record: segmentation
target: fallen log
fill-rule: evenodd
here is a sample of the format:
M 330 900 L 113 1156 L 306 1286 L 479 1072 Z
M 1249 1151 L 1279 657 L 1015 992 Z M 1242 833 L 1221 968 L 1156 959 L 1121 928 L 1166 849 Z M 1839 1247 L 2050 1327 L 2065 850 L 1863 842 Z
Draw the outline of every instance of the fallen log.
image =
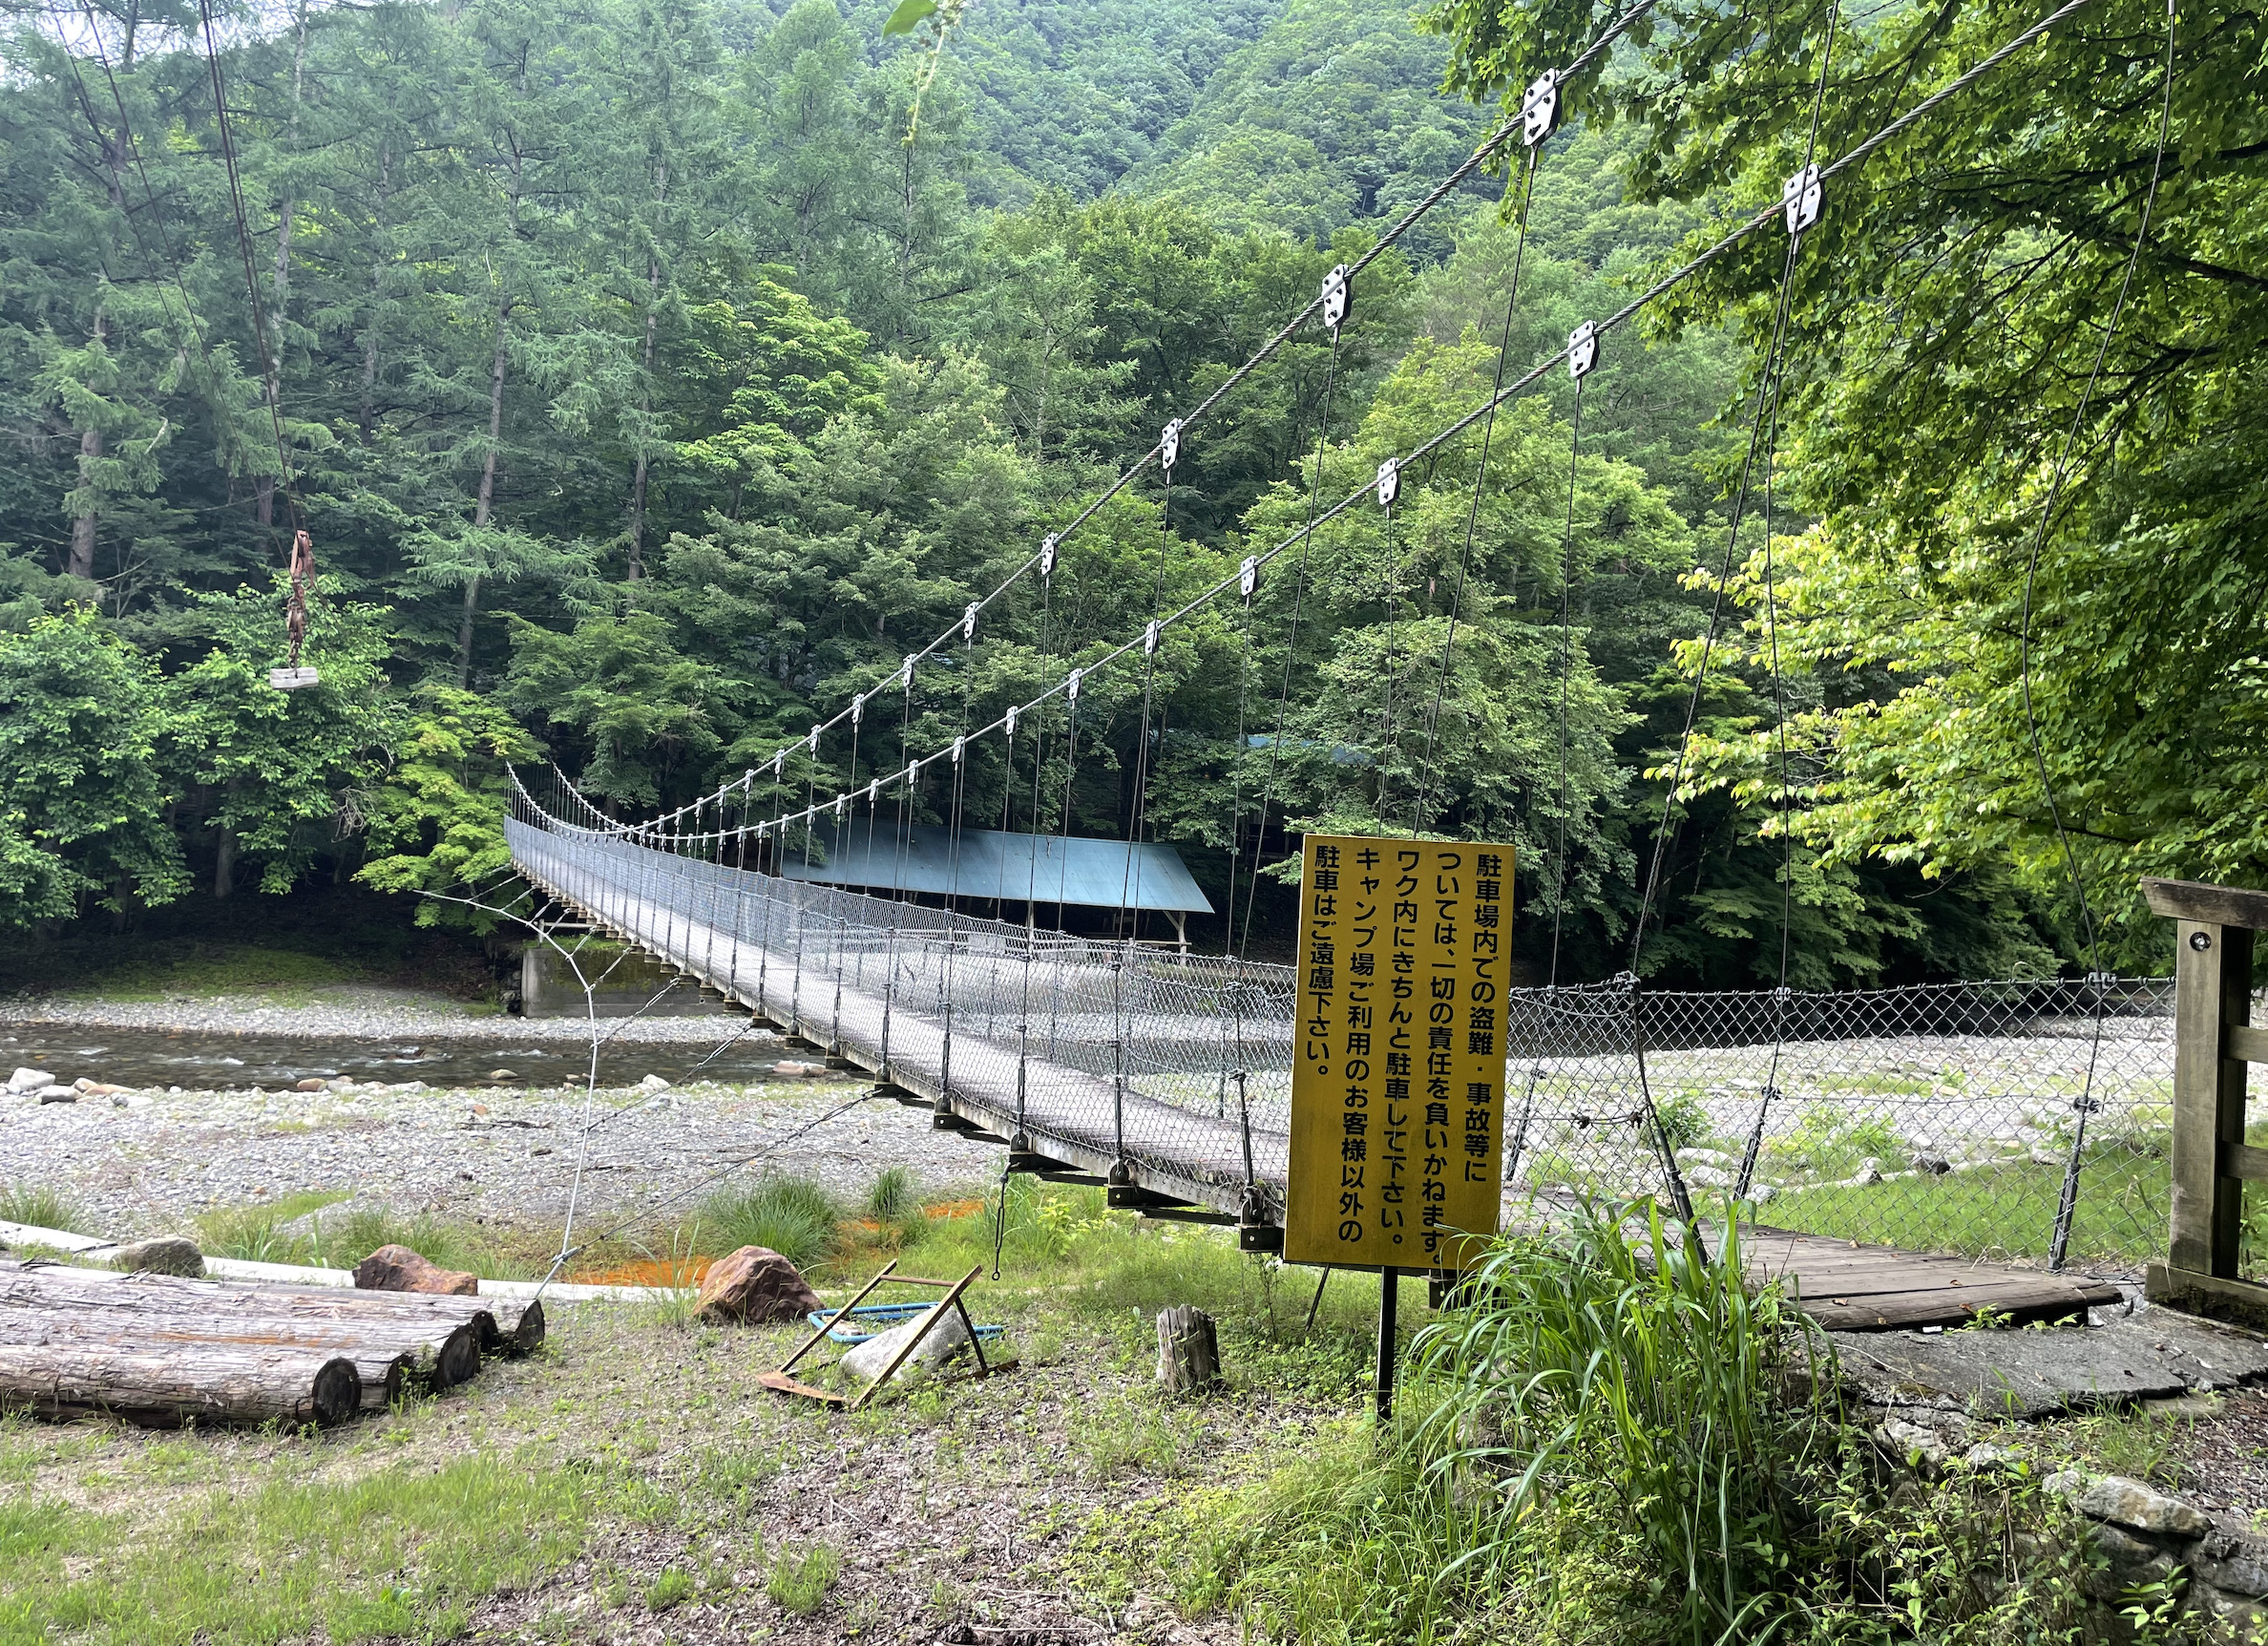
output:
M 55 1341 L 113 1342 L 124 1346 L 214 1343 L 318 1349 L 352 1359 L 363 1381 L 365 1406 L 380 1408 L 411 1389 L 442 1392 L 472 1378 L 481 1363 L 476 1335 L 470 1324 L 331 1320 L 171 1311 L 65 1302 L 37 1308 L 0 1300 L 0 1343 L 20 1345 Z
M 197 1300 L 198 1306 L 291 1318 L 340 1319 L 444 1319 L 474 1328 L 480 1349 L 514 1355 L 529 1353 L 543 1341 L 547 1325 L 540 1301 L 185 1279 L 144 1273 L 129 1275 L 23 1264 L 0 1258 L 0 1303 L 47 1303 L 67 1299 L 107 1301 L 122 1292 Z
M 176 1426 L 190 1422 L 246 1425 L 275 1422 L 332 1426 L 354 1416 L 363 1404 L 362 1380 L 352 1360 L 316 1348 L 204 1342 L 162 1348 L 69 1340 L 40 1344 L 0 1343 L 0 1408 L 32 1410 L 49 1416 L 112 1415 L 150 1426 Z

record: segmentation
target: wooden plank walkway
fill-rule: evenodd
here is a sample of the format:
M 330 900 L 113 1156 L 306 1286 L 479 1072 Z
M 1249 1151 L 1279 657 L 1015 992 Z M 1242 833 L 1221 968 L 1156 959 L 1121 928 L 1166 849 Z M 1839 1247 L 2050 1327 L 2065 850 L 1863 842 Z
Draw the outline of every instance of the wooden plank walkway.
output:
M 1760 1280 L 1785 1280 L 1807 1315 L 1831 1331 L 1878 1331 L 1967 1324 L 1986 1311 L 2014 1323 L 2082 1317 L 2087 1308 L 2121 1305 L 2124 1298 L 2115 1286 L 2090 1278 L 1960 1257 L 1925 1254 L 1752 1225 L 1742 1231 L 1746 1268 Z

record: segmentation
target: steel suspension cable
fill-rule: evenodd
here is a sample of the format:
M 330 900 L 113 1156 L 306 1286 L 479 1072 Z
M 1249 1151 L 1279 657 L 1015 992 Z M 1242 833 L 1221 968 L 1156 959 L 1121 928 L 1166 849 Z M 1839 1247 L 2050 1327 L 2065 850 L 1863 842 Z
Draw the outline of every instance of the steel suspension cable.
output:
M 2108 351 L 2122 321 L 2158 193 L 2170 134 L 2177 32 L 2177 0 L 2167 0 L 2166 42 L 2159 117 L 2151 176 L 2114 304 L 2103 331 L 2081 396 L 2068 425 L 2048 496 L 2026 558 L 2020 633 L 2020 680 L 2029 749 L 2081 916 L 2090 972 L 2092 1027 L 2082 1094 L 2074 1103 L 2073 1140 L 2060 1192 L 2050 1243 L 2050 1272 L 2061 1272 L 2067 1262 L 2089 1115 L 2096 1105 L 2092 1093 L 2104 1031 L 2106 975 L 2102 967 L 2098 929 L 2080 863 L 2065 823 L 2045 755 L 2031 683 L 2031 635 L 2037 568 Z
M 1491 450 L 1496 412 L 1503 394 L 1503 379 L 1508 364 L 1526 243 L 1531 222 L 1534 179 L 1545 146 L 1540 139 L 1524 151 L 1517 234 L 1503 327 L 1487 411 L 1444 641 L 1441 668 L 1427 721 L 1424 749 L 1412 812 L 1411 835 L 1414 839 L 1425 827 L 1424 814 L 1429 801 L 1438 732 L 1447 685 L 1453 665 L 1455 643 Z
M 1281 767 L 1281 757 L 1287 730 L 1290 686 L 1295 665 L 1297 638 L 1307 582 L 1309 553 L 1318 523 L 1316 513 L 1327 453 L 1340 340 L 1340 329 L 1334 327 L 1320 414 L 1314 474 L 1311 482 L 1307 520 L 1300 537 L 1300 553 L 1295 574 L 1294 598 L 1286 633 L 1284 665 L 1275 731 L 1271 738 L 1268 774 L 1261 790 L 1251 876 L 1238 954 L 1240 961 L 1249 951 L 1250 929 L 1257 899 L 1268 816 Z M 1232 886 L 1230 915 L 1234 916 Z

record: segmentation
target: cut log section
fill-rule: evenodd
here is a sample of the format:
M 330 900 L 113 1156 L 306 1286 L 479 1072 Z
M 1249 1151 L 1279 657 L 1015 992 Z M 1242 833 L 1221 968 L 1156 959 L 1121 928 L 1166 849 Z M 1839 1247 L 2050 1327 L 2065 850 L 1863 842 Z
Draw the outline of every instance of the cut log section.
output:
M 188 1349 L 201 1343 L 305 1348 L 352 1359 L 364 1384 L 364 1405 L 379 1409 L 410 1390 L 441 1392 L 472 1379 L 481 1363 L 476 1335 L 471 1326 L 436 1323 L 435 1331 L 367 1328 L 354 1323 L 266 1318 L 203 1319 L 185 1314 L 71 1307 L 33 1309 L 0 1303 L 0 1343 L 14 1345 L 73 1342 Z
M 262 1316 L 341 1320 L 413 1320 L 435 1318 L 473 1327 L 480 1350 L 517 1356 L 530 1352 L 544 1341 L 546 1321 L 540 1301 L 190 1279 L 146 1274 L 124 1275 L 19 1263 L 0 1258 L 0 1304 L 51 1304 L 67 1300 L 106 1303 L 123 1292 L 194 1301 L 197 1306 Z
M 304 1347 L 201 1342 L 172 1347 L 132 1346 L 101 1341 L 66 1341 L 28 1345 L 0 1342 L 0 1408 L 28 1408 L 48 1416 L 113 1415 L 153 1426 L 178 1426 L 188 1421 L 247 1425 L 270 1422 L 332 1426 L 353 1417 L 362 1406 L 363 1382 L 352 1359 Z
M 486 1339 L 506 1349 L 541 1341 L 543 1314 L 533 1302 L 497 1314 L 475 1298 L 203 1281 L 143 1274 L 133 1276 L 0 1262 L 0 1403 L 58 1415 L 109 1411 L 140 1422 L 336 1422 L 337 1379 L 293 1391 L 291 1380 L 337 1361 L 353 1371 L 352 1405 L 379 1409 L 411 1388 L 444 1392 L 476 1375 Z

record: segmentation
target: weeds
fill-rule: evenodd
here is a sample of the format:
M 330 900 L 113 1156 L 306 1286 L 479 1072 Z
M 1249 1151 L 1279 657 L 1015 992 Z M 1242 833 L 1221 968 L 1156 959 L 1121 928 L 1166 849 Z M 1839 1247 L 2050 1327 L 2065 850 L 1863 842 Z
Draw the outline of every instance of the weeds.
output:
M 812 1179 L 769 1173 L 751 1184 L 721 1191 L 703 1203 L 699 1222 L 701 1239 L 725 1253 L 750 1244 L 777 1252 L 800 1268 L 808 1268 L 831 1255 L 839 1247 L 842 1209 L 829 1190 Z
M 646 1590 L 645 1602 L 649 1611 L 657 1614 L 665 1612 L 695 1597 L 697 1586 L 691 1573 L 670 1567 L 660 1573 Z
M 786 1611 L 798 1615 L 808 1615 L 819 1610 L 840 1573 L 840 1552 L 830 1544 L 813 1544 L 799 1551 L 784 1547 L 775 1553 L 766 1583 L 766 1593 Z
M 80 1226 L 81 1210 L 76 1203 L 61 1192 L 43 1186 L 0 1184 L 0 1221 L 72 1233 L 87 1233 Z

